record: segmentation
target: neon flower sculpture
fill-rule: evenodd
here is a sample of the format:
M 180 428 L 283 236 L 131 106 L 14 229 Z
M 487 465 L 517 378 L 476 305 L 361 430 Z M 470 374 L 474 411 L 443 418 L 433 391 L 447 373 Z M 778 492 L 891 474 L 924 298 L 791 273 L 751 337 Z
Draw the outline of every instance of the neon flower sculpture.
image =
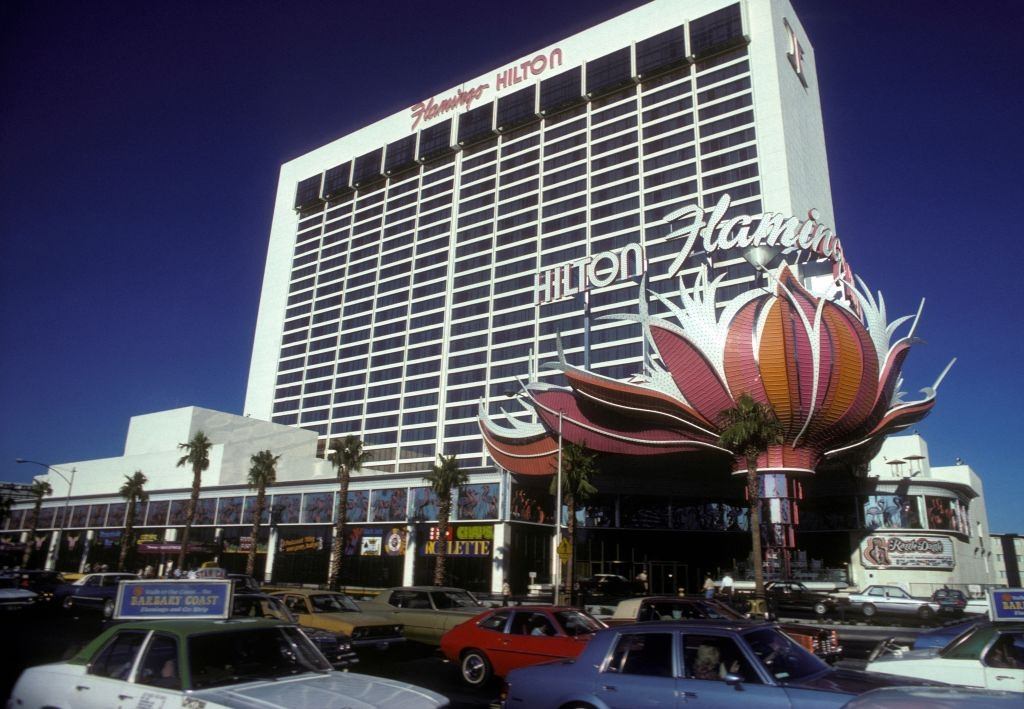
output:
M 704 269 L 691 292 L 681 289 L 678 304 L 655 293 L 675 322 L 648 314 L 645 296 L 640 298 L 639 315 L 615 314 L 604 318 L 640 322 L 647 342 L 646 372 L 625 383 L 568 364 L 559 344 L 558 360 L 545 366 L 564 372 L 569 387 L 557 387 L 532 379 L 524 385 L 521 400 L 536 413 L 536 424 L 509 417 L 507 424 L 492 420 L 481 403 L 480 428 L 491 457 L 502 467 L 520 475 L 551 475 L 555 469 L 559 436 L 597 452 L 641 456 L 712 450 L 733 458 L 733 453 L 717 445 L 721 412 L 732 407 L 743 392 L 771 407 L 784 428 L 784 443 L 771 447 L 758 461 L 760 473 L 811 474 L 823 460 L 849 454 L 865 460 L 877 451 L 884 437 L 922 420 L 934 406 L 937 388 L 953 361 L 918 400 L 904 401 L 899 372 L 912 345 L 921 311 L 888 323 L 883 296 L 873 297 L 862 280 L 858 289 L 837 282 L 833 293 L 849 293 L 855 302 L 816 296 L 802 286 L 786 263 L 769 275 L 770 290 L 754 289 L 735 297 L 718 315 L 714 297 L 722 276 L 710 282 Z M 910 320 L 909 333 L 893 341 L 896 329 Z M 734 472 L 746 474 L 743 460 L 736 460 Z

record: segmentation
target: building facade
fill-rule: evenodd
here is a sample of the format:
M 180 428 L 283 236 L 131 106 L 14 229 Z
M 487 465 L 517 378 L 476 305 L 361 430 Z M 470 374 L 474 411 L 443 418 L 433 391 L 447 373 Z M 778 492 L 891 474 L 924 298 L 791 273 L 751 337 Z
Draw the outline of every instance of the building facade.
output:
M 64 505 L 65 484 L 49 475 L 56 492 L 34 526 L 26 504 L 17 506 L 3 533 L 7 544 L 33 544 L 52 566 L 69 569 L 106 559 L 123 525 L 122 476 L 141 468 L 152 481 L 138 552 L 159 561 L 173 551 L 191 473 L 175 466 L 178 444 L 202 429 L 216 445 L 204 486 L 194 561 L 215 556 L 231 567 L 256 543 L 265 577 L 314 583 L 326 579 L 332 521 L 343 503 L 350 524 L 342 581 L 368 588 L 430 581 L 435 545 L 448 544 L 452 584 L 496 593 L 507 580 L 516 593 L 554 576 L 554 503 L 548 477 L 516 477 L 493 462 L 482 443 L 479 413 L 514 427 L 531 416 L 514 400 L 525 379 L 563 386 L 565 375 L 544 365 L 559 357 L 613 380 L 644 376 L 650 353 L 638 323 L 618 316 L 667 311 L 661 296 L 693 288 L 702 270 L 719 280 L 715 306 L 760 285 L 777 253 L 756 253 L 726 228 L 768 222 L 834 223 L 812 45 L 787 0 L 655 0 L 637 9 L 512 61 L 404 109 L 281 166 L 243 417 L 192 408 L 135 417 L 122 459 L 61 464 L 77 470 L 73 498 Z M 866 475 L 826 469 L 802 484 L 794 573 L 839 583 L 914 578 L 914 584 L 987 583 L 989 545 L 979 478 L 968 469 L 899 469 L 876 460 Z M 606 456 L 594 481 L 598 491 L 577 513 L 576 576 L 646 573 L 651 591 L 697 590 L 705 572 L 749 568 L 750 537 L 743 486 L 719 457 L 665 455 L 643 460 Z M 285 456 L 262 537 L 247 538 L 252 493 L 244 483 L 250 455 L 264 448 Z M 455 492 L 453 539 L 436 539 L 437 502 L 422 478 L 440 454 L 454 455 L 471 480 Z M 326 449 L 332 438 L 359 435 L 372 458 L 354 476 L 348 500 L 337 500 Z M 834 282 L 832 266 L 799 257 L 789 264 L 806 287 Z M 704 229 L 679 232 L 672 220 L 699 212 Z M 928 517 L 937 499 L 943 520 Z

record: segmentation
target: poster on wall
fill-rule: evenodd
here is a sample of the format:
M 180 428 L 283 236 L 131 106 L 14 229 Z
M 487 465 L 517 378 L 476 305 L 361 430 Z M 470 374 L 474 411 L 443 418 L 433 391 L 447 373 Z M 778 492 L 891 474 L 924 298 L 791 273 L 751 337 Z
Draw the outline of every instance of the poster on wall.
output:
M 279 550 L 283 553 L 292 553 L 318 551 L 324 550 L 324 542 L 323 538 L 319 536 L 306 535 L 304 536 L 286 538 L 282 538 L 279 543 Z
M 334 493 L 328 492 L 323 492 L 319 493 L 306 493 L 303 497 L 303 508 L 302 517 L 303 523 L 309 524 L 328 523 L 332 522 L 333 512 Z
M 390 489 L 379 489 L 371 491 L 370 503 L 371 511 L 371 521 L 375 522 L 388 521 L 405 521 L 407 512 L 407 488 L 392 488 Z
M 101 505 L 92 505 L 90 509 L 88 526 L 93 527 L 99 527 L 104 526 L 107 512 L 107 505 L 103 504 Z
M 276 511 L 278 523 L 285 524 L 297 524 L 300 520 L 301 502 L 302 494 L 286 494 L 284 495 L 274 495 L 273 500 L 273 507 Z
M 957 500 L 945 497 L 931 496 L 925 496 L 926 512 L 929 529 L 953 531 L 961 531 L 960 522 L 957 507 Z
M 72 507 L 71 510 L 70 517 L 71 521 L 68 526 L 81 528 L 87 526 L 88 516 L 88 506 L 82 505 Z
M 253 525 L 257 500 L 257 496 L 246 496 L 244 501 L 242 517 L 242 524 L 249 525 Z M 263 512 L 261 516 L 261 524 L 269 524 L 272 505 L 272 495 L 265 495 Z
M 168 517 L 170 502 L 165 500 L 159 501 L 149 501 L 148 510 L 146 517 L 146 526 L 162 526 L 166 525 Z
M 42 507 L 40 511 L 37 527 L 42 528 L 49 528 L 54 526 L 55 508 L 51 507 Z
M 870 535 L 862 541 L 860 549 L 862 565 L 866 568 L 887 569 L 953 569 L 955 565 L 952 541 L 946 537 L 932 537 L 901 535 L 879 535 Z
M 421 521 L 435 521 L 438 517 L 438 499 L 436 493 L 429 487 L 411 488 L 410 513 L 410 519 Z
M 347 495 L 346 514 L 346 518 L 347 522 L 366 522 L 368 518 L 369 499 L 369 495 L 368 491 L 362 490 L 350 490 Z
M 236 525 L 241 523 L 241 519 L 243 502 L 243 497 L 239 496 L 233 496 L 231 497 L 223 497 L 218 500 L 217 519 L 218 525 Z
M 360 556 L 381 556 L 382 541 L 382 537 L 378 536 L 372 536 L 370 537 L 364 536 L 361 541 L 361 547 Z
M 199 525 L 210 525 L 214 524 L 215 518 L 217 500 L 214 498 L 204 498 L 197 501 L 194 524 Z
M 390 528 L 382 527 L 350 527 L 347 531 L 347 538 L 344 552 L 346 556 L 399 556 L 404 555 L 406 548 L 406 533 L 404 528 L 394 527 Z
M 127 507 L 127 503 L 114 503 L 109 506 L 106 525 L 112 527 L 117 527 L 121 526 L 125 523 L 125 519 Z M 142 517 L 136 516 L 134 524 L 138 524 L 142 521 Z
M 458 493 L 457 519 L 464 520 L 474 520 L 497 519 L 498 515 L 498 484 L 472 484 L 459 486 Z
M 919 496 L 903 496 L 892 494 L 868 495 L 863 504 L 864 527 L 869 530 L 880 529 L 918 529 L 922 528 L 919 511 Z
M 545 524 L 552 524 L 554 504 L 554 499 L 545 489 L 523 486 L 513 483 L 510 504 L 510 516 L 512 520 Z
M 187 518 L 187 510 L 188 500 L 180 499 L 170 501 L 170 510 L 168 520 L 168 524 L 172 526 L 179 526 L 184 525 Z

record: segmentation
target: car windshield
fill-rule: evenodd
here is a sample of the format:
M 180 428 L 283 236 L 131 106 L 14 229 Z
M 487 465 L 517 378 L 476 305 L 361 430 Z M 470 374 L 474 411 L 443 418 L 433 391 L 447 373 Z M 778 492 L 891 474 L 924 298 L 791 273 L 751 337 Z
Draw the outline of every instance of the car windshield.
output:
M 771 675 L 780 682 L 799 680 L 827 669 L 828 665 L 787 636 L 776 628 L 763 628 L 748 632 L 744 636 L 751 649 Z
M 310 596 L 310 601 L 315 613 L 342 612 L 360 612 L 359 608 L 351 598 L 343 594 L 333 594 L 318 594 Z
M 288 627 L 242 629 L 188 637 L 188 651 L 192 688 L 196 690 L 251 681 L 268 680 L 309 672 L 328 672 L 332 667 L 300 630 Z
M 593 633 L 605 627 L 602 623 L 589 615 L 579 611 L 559 611 L 554 614 L 559 623 L 569 636 L 578 636 Z
M 275 619 L 290 623 L 297 623 L 296 619 L 280 599 L 270 596 L 256 597 L 236 595 L 233 600 L 232 611 L 232 617 L 250 617 Z
M 970 629 L 960 635 L 940 650 L 938 655 L 946 659 L 977 660 L 996 632 L 995 628 L 990 625 L 981 625 Z
M 440 591 L 431 593 L 434 605 L 438 609 L 447 609 L 469 607 L 478 607 L 482 605 L 470 594 L 467 591 L 455 590 L 449 591 Z

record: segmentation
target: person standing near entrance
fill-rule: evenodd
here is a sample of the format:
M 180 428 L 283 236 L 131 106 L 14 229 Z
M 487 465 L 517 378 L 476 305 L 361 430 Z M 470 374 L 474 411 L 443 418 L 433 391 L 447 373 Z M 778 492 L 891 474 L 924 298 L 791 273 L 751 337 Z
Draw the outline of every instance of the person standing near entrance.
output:
M 648 591 L 648 576 L 645 569 L 641 568 L 635 579 L 638 590 L 645 595 Z
M 734 581 L 729 572 L 726 572 L 722 579 L 721 584 L 723 592 L 731 602 L 733 598 L 734 592 Z
M 712 578 L 710 573 L 708 573 L 702 587 L 705 595 L 705 599 L 712 599 L 714 595 L 715 589 L 715 584 Z

